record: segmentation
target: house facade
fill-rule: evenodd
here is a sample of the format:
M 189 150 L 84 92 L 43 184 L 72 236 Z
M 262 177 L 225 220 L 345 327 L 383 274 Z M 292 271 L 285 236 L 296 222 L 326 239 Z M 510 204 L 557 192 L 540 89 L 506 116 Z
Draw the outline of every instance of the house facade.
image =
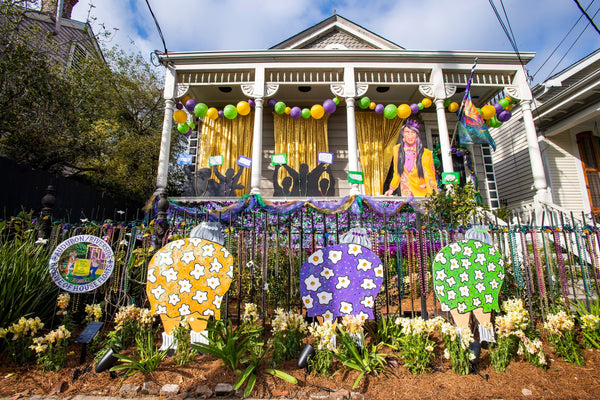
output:
M 535 198 L 535 182 L 527 149 L 530 144 L 525 140 L 524 127 L 519 121 L 523 113 L 522 107 L 515 107 L 513 119 L 491 132 L 499 148 L 493 158 L 500 201 L 527 221 L 536 218 L 538 224 L 542 224 L 540 210 L 546 211 L 544 224 L 570 222 L 572 218 L 581 223 L 591 223 L 590 216 L 600 214 L 600 166 L 599 162 L 600 138 L 600 49 L 533 87 L 533 120 L 537 129 L 537 138 L 543 159 L 543 174 L 549 188 L 549 198 L 541 201 Z
M 456 133 L 456 103 L 461 103 L 474 62 L 478 62 L 469 92 L 478 108 L 506 96 L 521 102 L 525 111 L 517 124 L 525 126 L 525 135 L 537 144 L 531 113 L 526 111 L 532 97 L 521 63 L 515 54 L 507 52 L 435 51 L 417 51 L 407 50 L 338 15 L 334 15 L 265 51 L 169 52 L 161 57 L 166 67 L 165 92 L 165 112 L 161 152 L 157 180 L 157 194 L 165 193 L 169 163 L 168 157 L 171 135 L 180 134 L 174 127 L 173 116 L 189 99 L 215 109 L 213 117 L 196 118 L 192 109 L 187 110 L 187 120 L 193 128 L 190 132 L 190 165 L 186 166 L 192 185 L 218 171 L 232 170 L 231 174 L 241 171 L 239 182 L 244 188 L 234 192 L 238 196 L 249 193 L 269 198 L 275 196 L 284 179 L 283 169 L 275 160 L 285 153 L 287 164 L 297 171 L 304 162 L 312 171 L 319 163 L 319 153 L 332 154 L 328 178 L 335 184 L 325 187 L 326 196 L 341 197 L 360 194 L 380 197 L 388 190 L 392 160 L 391 148 L 398 142 L 402 123 L 407 114 L 389 120 L 381 110 L 391 104 L 397 109 L 410 107 L 408 119 L 417 120 L 421 127 L 419 136 L 424 146 L 435 154 L 439 180 L 442 172 L 459 172 L 463 182 L 470 179 L 476 183 L 486 206 L 496 208 L 500 206 L 493 161 L 493 149 L 488 145 L 459 145 Z M 305 118 L 293 115 L 292 109 L 309 110 L 324 103 L 329 98 L 338 102 L 334 110 L 310 124 L 314 117 Z M 246 116 L 238 115 L 228 123 L 223 111 L 228 106 L 234 107 L 241 101 L 248 101 L 254 107 Z M 540 148 L 531 148 L 528 154 L 536 168 L 542 169 Z M 192 191 L 178 201 L 199 199 L 212 191 Z M 209 139 L 218 136 L 226 137 L 234 146 L 216 145 Z M 326 133 L 316 138 L 303 136 L 304 131 L 313 129 Z M 534 53 L 520 53 L 525 64 L 533 58 Z M 545 181 L 535 186 L 539 193 L 546 193 Z M 362 183 L 353 178 L 356 172 L 363 175 Z M 240 156 L 247 160 L 245 166 L 240 166 Z M 218 167 L 209 161 L 216 155 Z M 223 128 L 221 121 L 230 125 Z

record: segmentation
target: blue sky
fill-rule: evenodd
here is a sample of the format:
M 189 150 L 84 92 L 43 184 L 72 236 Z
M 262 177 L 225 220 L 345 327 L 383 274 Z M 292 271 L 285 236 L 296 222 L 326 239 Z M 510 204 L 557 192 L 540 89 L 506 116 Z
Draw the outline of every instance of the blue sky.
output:
M 163 33 L 169 51 L 205 51 L 266 49 L 331 16 L 334 10 L 340 15 L 410 50 L 448 50 L 513 51 L 488 0 L 423 0 L 419 1 L 357 0 L 334 1 L 296 0 L 262 0 L 252 2 L 248 0 L 149 0 Z M 536 84 L 581 58 L 600 48 L 600 36 L 591 25 L 584 29 L 588 23 L 573 0 L 503 0 L 503 5 L 520 51 L 536 52 L 536 57 L 527 65 L 531 75 L 539 70 L 533 79 Z M 86 20 L 91 2 L 94 30 L 98 31 L 102 23 L 108 30 L 117 29 L 106 46 L 116 44 L 130 51 L 139 51 L 147 58 L 153 49 L 162 50 L 163 46 L 145 0 L 80 0 L 73 10 L 73 19 Z M 579 0 L 582 5 L 600 27 L 600 0 Z M 563 43 L 541 69 L 542 64 L 563 38 Z M 498 10 L 503 13 L 501 0 L 493 0 Z

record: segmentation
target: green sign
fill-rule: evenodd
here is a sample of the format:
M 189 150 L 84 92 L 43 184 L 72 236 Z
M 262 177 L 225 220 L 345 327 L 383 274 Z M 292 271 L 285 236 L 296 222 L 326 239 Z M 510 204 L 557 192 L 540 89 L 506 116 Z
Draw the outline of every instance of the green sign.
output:
M 348 174 L 348 182 L 351 183 L 363 184 L 364 182 L 364 174 L 361 172 L 349 171 Z
M 281 153 L 279 154 L 275 154 L 271 156 L 271 159 L 272 165 L 280 165 L 287 164 L 287 156 L 285 153 Z
M 209 166 L 218 166 L 223 164 L 223 155 L 217 155 L 215 156 L 210 156 L 209 159 Z
M 451 172 L 453 173 L 442 173 L 442 184 L 454 184 L 456 185 L 460 183 L 460 173 L 456 172 Z

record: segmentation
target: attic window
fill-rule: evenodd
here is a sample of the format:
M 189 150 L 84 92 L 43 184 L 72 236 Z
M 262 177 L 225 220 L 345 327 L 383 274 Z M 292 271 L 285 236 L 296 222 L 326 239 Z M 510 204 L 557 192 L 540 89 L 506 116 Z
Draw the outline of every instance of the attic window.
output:
M 84 62 L 89 56 L 89 54 L 85 48 L 78 43 L 74 43 L 72 47 L 71 52 L 69 64 L 69 68 L 80 70 Z
M 336 43 L 332 43 L 325 46 L 325 49 L 338 50 L 345 50 L 348 48 L 342 44 Z

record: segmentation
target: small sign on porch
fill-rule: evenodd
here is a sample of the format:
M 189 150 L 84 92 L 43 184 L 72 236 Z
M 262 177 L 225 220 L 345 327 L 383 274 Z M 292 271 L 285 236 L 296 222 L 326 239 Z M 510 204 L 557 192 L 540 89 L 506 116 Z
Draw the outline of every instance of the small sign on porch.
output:
M 456 172 L 447 173 L 445 172 L 443 173 L 442 174 L 442 184 L 452 184 L 456 185 L 460 183 L 460 173 Z
M 279 154 L 275 154 L 271 156 L 271 159 L 272 165 L 280 165 L 287 164 L 287 157 L 286 153 L 281 153 Z
M 318 163 L 328 164 L 332 164 L 333 162 L 333 153 L 323 152 L 318 152 Z
M 209 166 L 218 166 L 223 164 L 223 155 L 217 155 L 215 156 L 210 156 L 209 159 Z
M 238 165 L 245 168 L 250 168 L 252 164 L 252 159 L 248 157 L 242 155 L 237 159 L 236 164 Z
M 348 182 L 350 183 L 363 184 L 364 182 L 364 175 L 362 172 L 350 171 L 348 173 Z
M 177 165 L 190 165 L 192 164 L 193 156 L 190 154 L 178 154 L 177 161 Z

